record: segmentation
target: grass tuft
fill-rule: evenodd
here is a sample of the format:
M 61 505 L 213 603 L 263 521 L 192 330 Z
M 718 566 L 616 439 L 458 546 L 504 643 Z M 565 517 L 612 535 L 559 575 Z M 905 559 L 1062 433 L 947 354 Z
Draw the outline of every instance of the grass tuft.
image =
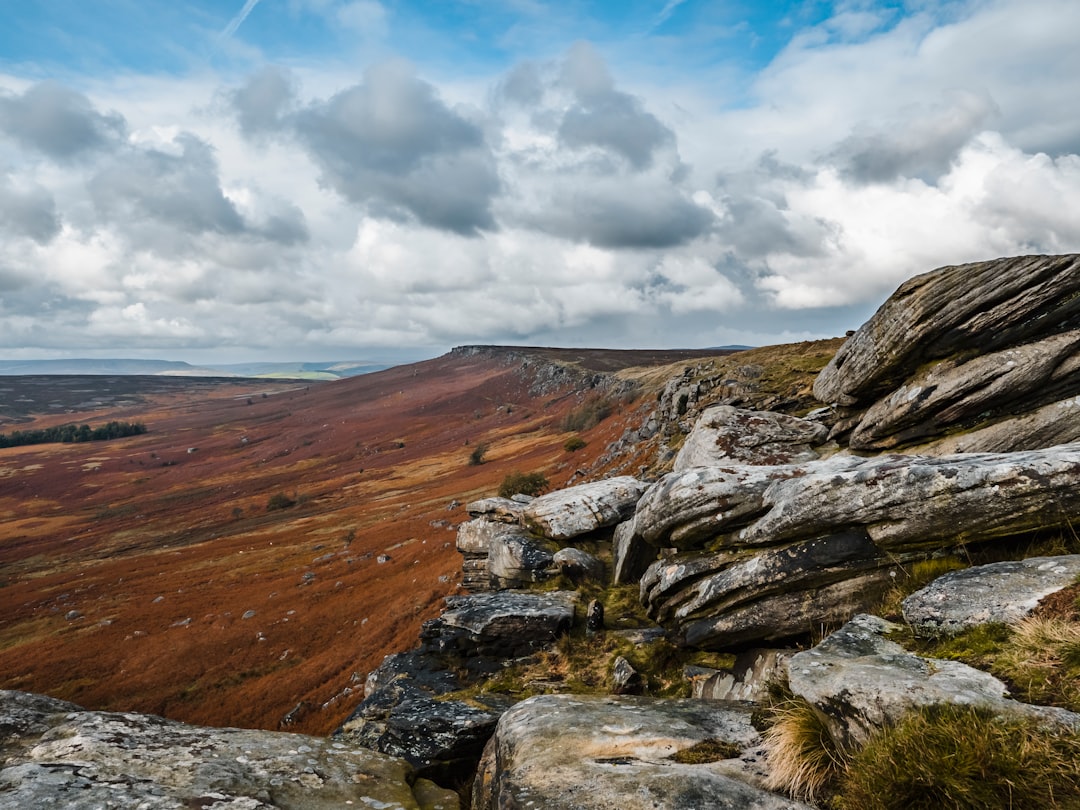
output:
M 789 697 L 769 709 L 769 725 L 763 735 L 769 763 L 769 775 L 765 785 L 770 789 L 782 791 L 796 798 L 812 803 L 823 797 L 839 777 L 847 763 L 847 756 L 831 735 L 827 725 L 808 701 L 797 697 Z
M 1080 807 L 1080 734 L 1049 731 L 1028 720 L 995 718 L 985 708 L 940 704 L 913 711 L 894 727 L 883 731 L 852 758 L 833 805 L 844 810 L 982 810 L 986 808 L 1009 808 L 1019 810 Z

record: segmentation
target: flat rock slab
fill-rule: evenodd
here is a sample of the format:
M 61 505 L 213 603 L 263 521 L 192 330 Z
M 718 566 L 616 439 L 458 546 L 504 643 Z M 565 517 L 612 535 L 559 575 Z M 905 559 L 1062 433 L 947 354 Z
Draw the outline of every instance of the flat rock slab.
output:
M 789 685 L 793 693 L 814 705 L 835 739 L 845 745 L 864 745 L 874 733 L 898 721 L 905 712 L 922 706 L 945 703 L 980 706 L 1002 715 L 1031 717 L 1041 722 L 1080 729 L 1080 715 L 1061 709 L 1034 706 L 1008 699 L 1006 685 L 991 675 L 955 661 L 923 658 L 907 651 L 886 636 L 900 627 L 877 617 L 863 614 L 855 617 L 814 648 L 794 655 L 788 662 Z
M 41 695 L 4 691 L 0 693 L 0 728 L 4 732 L 0 774 L 0 808 L 15 810 L 54 807 L 69 810 L 93 810 L 129 808 L 182 810 L 205 807 L 251 810 L 340 808 L 347 805 L 395 810 L 419 810 L 420 806 L 409 783 L 411 769 L 405 761 L 337 741 L 284 733 L 198 727 L 146 715 L 92 712 Z
M 981 624 L 994 623 L 1012 624 L 1030 614 L 1042 599 L 1076 582 L 1080 574 L 1080 554 L 1050 557 L 1037 557 L 1019 561 L 1004 561 L 947 573 L 905 599 L 902 605 L 903 616 L 919 635 L 928 636 L 954 635 Z
M 504 591 L 497 593 L 446 597 L 447 609 L 439 616 L 442 624 L 464 630 L 476 636 L 491 639 L 505 638 L 515 640 L 522 636 L 553 637 L 571 626 L 578 596 L 576 592 L 560 591 L 541 593 Z
M 824 425 L 810 420 L 772 412 L 741 409 L 726 404 L 707 408 L 695 423 L 673 463 L 673 470 L 677 472 L 694 467 L 728 463 L 767 465 L 798 463 L 816 459 L 820 456 L 813 448 L 826 442 L 829 431 Z
M 477 810 L 540 808 L 547 810 L 646 810 L 701 810 L 707 808 L 750 810 L 808 810 L 807 805 L 767 792 L 758 786 L 765 775 L 760 736 L 750 723 L 751 706 L 704 701 L 592 696 L 551 695 L 531 698 L 518 704 L 504 714 L 484 754 L 474 787 L 473 807 Z M 731 745 L 730 758 L 696 764 L 682 764 L 671 757 L 707 740 Z
M 636 504 L 648 485 L 628 475 L 578 485 L 540 496 L 526 505 L 521 518 L 523 524 L 553 540 L 568 540 L 621 522 L 633 514 Z

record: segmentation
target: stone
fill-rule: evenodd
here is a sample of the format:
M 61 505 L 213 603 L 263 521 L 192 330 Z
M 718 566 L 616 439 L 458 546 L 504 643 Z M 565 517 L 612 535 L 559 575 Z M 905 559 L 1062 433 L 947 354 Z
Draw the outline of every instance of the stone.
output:
M 474 554 L 487 555 L 489 550 L 491 538 L 496 534 L 505 530 L 507 524 L 483 517 L 479 517 L 465 522 L 458 527 L 456 539 L 456 549 L 463 554 Z
M 646 810 L 700 810 L 704 808 L 737 810 L 808 810 L 808 806 L 761 789 L 766 772 L 760 737 L 750 722 L 751 706 L 744 704 L 722 704 L 690 700 L 659 700 L 637 697 L 550 695 L 526 699 L 504 714 L 483 755 L 473 791 L 473 810 L 544 808 L 548 810 Z M 716 745 L 716 761 L 684 763 L 672 758 L 706 741 Z
M 472 772 L 502 713 L 513 701 L 495 699 L 489 708 L 457 700 L 440 699 L 405 678 L 379 689 L 364 700 L 334 734 L 334 739 L 406 760 L 422 776 L 446 783 L 466 779 Z
M 552 643 L 572 626 L 576 601 L 578 597 L 576 592 L 559 591 L 540 593 L 506 591 L 497 593 L 446 597 L 447 608 L 435 622 L 450 631 L 458 631 L 479 646 L 502 646 L 512 652 L 505 657 L 528 654 Z
M 820 454 L 812 449 L 826 442 L 829 432 L 828 428 L 818 422 L 778 413 L 740 409 L 729 405 L 720 405 L 705 409 L 697 421 L 674 460 L 673 471 L 680 472 L 693 467 L 717 465 L 732 462 L 736 463 L 771 466 L 816 460 Z
M 982 354 L 1023 343 L 1040 334 L 1051 334 L 1075 327 L 1080 319 L 1080 255 L 1023 256 L 945 267 L 915 277 L 904 283 L 842 347 L 814 381 L 814 394 L 820 401 L 852 406 L 873 401 L 895 389 L 921 365 L 973 348 Z
M 647 485 L 629 476 L 623 476 L 578 485 L 537 497 L 524 508 L 522 523 L 553 540 L 564 541 L 619 523 L 630 516 Z
M 494 585 L 500 588 L 514 588 L 547 579 L 554 574 L 553 554 L 556 548 L 551 541 L 533 537 L 522 528 L 501 525 L 501 529 L 490 536 L 487 565 L 489 574 Z
M 814 395 L 836 407 L 838 419 L 830 435 L 861 451 L 919 447 L 917 452 L 934 454 L 1038 449 L 1080 439 L 1080 429 L 1073 420 L 1053 420 L 1054 411 L 1068 410 L 1068 402 L 1080 394 L 1080 306 L 1076 300 L 1080 285 L 1080 255 L 1015 257 L 939 269 L 907 281 L 844 344 L 814 382 Z
M 148 715 L 85 711 L 72 704 L 29 693 L 0 691 L 0 727 L 3 731 L 3 753 L 0 762 L 0 804 L 6 808 L 58 807 L 68 810 L 98 810 L 102 808 L 172 809 L 184 807 L 231 807 L 249 810 L 316 810 L 346 806 L 415 810 L 421 807 L 410 785 L 412 770 L 406 761 L 338 741 L 287 733 L 193 726 Z
M 553 555 L 552 562 L 555 568 L 575 583 L 579 583 L 589 580 L 596 582 L 603 582 L 605 578 L 605 571 L 603 562 L 594 556 L 576 548 L 568 547 L 559 550 Z
M 466 510 L 472 519 L 482 517 L 492 521 L 507 523 L 519 523 L 525 504 L 513 499 L 498 497 L 491 497 L 467 503 Z
M 605 627 L 604 609 L 603 604 L 598 600 L 594 599 L 589 602 L 586 614 L 586 630 L 590 633 L 595 633 L 603 631 Z
M 1080 554 L 1050 557 L 1036 557 L 1018 561 L 1006 561 L 977 566 L 944 574 L 926 587 L 908 596 L 902 603 L 903 618 L 921 636 L 955 635 L 973 627 L 991 622 L 1013 624 L 1030 614 L 1042 599 L 1076 582 L 1080 574 Z
M 616 525 L 613 540 L 613 583 L 618 584 L 638 583 L 648 566 L 656 559 L 656 549 L 634 532 L 634 522 L 630 520 Z
M 739 701 L 761 701 L 767 696 L 769 682 L 782 680 L 786 675 L 786 662 L 797 651 L 793 649 L 770 649 L 754 648 L 739 653 L 730 670 L 720 670 L 695 666 L 687 667 L 686 674 L 691 685 L 691 695 L 696 699 Z
M 824 622 L 842 622 L 866 608 L 902 566 L 955 547 L 1021 538 L 1035 531 L 1068 530 L 1080 517 L 1080 444 L 1024 452 L 933 457 L 892 455 L 866 458 L 839 455 L 806 464 L 763 467 L 733 465 L 693 469 L 663 477 L 641 499 L 634 520 L 634 532 L 658 548 L 673 548 L 650 566 L 640 580 L 641 596 L 651 618 L 670 630 L 680 643 L 715 649 L 764 641 L 773 642 L 808 633 Z
M 1005 685 L 991 675 L 955 661 L 923 658 L 908 652 L 886 636 L 900 627 L 878 617 L 862 614 L 854 618 L 815 647 L 792 656 L 788 663 L 788 681 L 791 692 L 813 704 L 834 740 L 843 746 L 862 746 L 877 732 L 896 722 L 906 712 L 919 707 L 940 703 L 952 703 L 982 707 L 1002 716 L 1026 717 L 1051 726 L 1080 730 L 1080 715 L 1059 708 L 1034 706 L 1009 699 Z
M 616 695 L 633 695 L 640 694 L 643 690 L 643 684 L 641 676 L 624 656 L 617 656 L 613 663 L 612 678 L 613 687 L 612 692 Z

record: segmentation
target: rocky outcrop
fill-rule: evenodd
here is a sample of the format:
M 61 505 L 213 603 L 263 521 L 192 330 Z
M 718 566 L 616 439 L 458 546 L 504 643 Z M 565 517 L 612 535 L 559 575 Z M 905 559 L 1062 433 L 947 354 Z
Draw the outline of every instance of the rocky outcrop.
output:
M 474 787 L 473 810 L 513 810 L 542 807 L 546 810 L 589 810 L 593 808 L 699 810 L 704 807 L 749 810 L 809 809 L 805 805 L 760 789 L 765 774 L 760 737 L 750 722 L 751 708 L 744 704 L 725 704 L 688 700 L 655 700 L 631 697 L 554 696 L 533 697 L 518 704 L 505 714 L 486 749 Z
M 405 810 L 459 806 L 454 793 L 422 784 L 423 805 L 410 783 L 413 774 L 407 762 L 343 742 L 285 733 L 198 727 L 141 714 L 88 712 L 72 704 L 38 695 L 0 691 L 0 727 L 3 731 L 3 758 L 0 762 L 0 805 L 12 808 L 66 808 L 70 810 L 109 808 L 174 809 L 184 807 L 246 808 L 250 810 L 339 808 L 346 805 Z
M 801 465 L 770 467 L 737 466 L 700 468 L 665 476 L 642 497 L 634 521 L 634 532 L 655 547 L 679 549 L 651 565 L 641 581 L 642 597 L 653 618 L 676 632 L 685 644 L 714 648 L 803 634 L 820 622 L 845 621 L 894 576 L 895 567 L 959 544 L 977 544 L 1075 524 L 1080 511 L 1080 444 L 1010 454 L 966 454 L 944 457 L 885 456 L 866 459 L 841 456 Z
M 578 485 L 543 495 L 531 501 L 524 509 L 521 520 L 524 525 L 553 540 L 564 541 L 614 525 L 630 517 L 647 484 L 627 475 Z
M 558 547 L 549 541 L 534 537 L 520 527 L 502 525 L 502 530 L 492 533 L 488 545 L 487 568 L 492 585 L 499 589 L 511 589 L 525 586 L 530 583 L 540 582 L 550 577 L 554 572 L 554 556 Z
M 954 635 L 976 626 L 992 622 L 1010 624 L 1016 623 L 1031 613 L 1042 599 L 1073 584 L 1080 576 L 1080 554 L 1051 557 L 1034 557 L 1019 561 L 1003 561 L 947 573 L 905 599 L 902 606 L 904 618 L 919 636 Z
M 528 655 L 550 645 L 573 625 L 576 592 L 527 593 L 502 592 L 446 598 L 447 609 L 437 618 L 423 624 L 418 649 L 389 656 L 367 677 L 364 700 L 334 733 L 344 741 L 405 759 L 422 774 L 444 784 L 458 784 L 472 775 L 483 748 L 502 713 L 513 701 L 497 695 L 482 696 L 481 702 L 450 699 L 441 696 L 466 687 L 503 668 L 508 661 Z
M 855 449 L 880 450 L 926 442 L 951 432 L 967 432 L 1015 418 L 1080 395 L 1080 255 L 1016 257 L 942 268 L 909 280 L 845 343 L 815 381 L 814 393 L 820 400 L 838 405 L 842 417 L 833 435 L 849 434 L 846 441 Z M 1007 449 L 1016 450 L 1047 446 L 1042 421 L 1028 434 L 1013 429 Z M 1056 426 L 1055 443 L 1080 439 L 1080 422 Z M 986 445 L 968 438 L 965 450 L 999 449 L 1000 431 L 981 437 L 994 442 Z
M 835 741 L 846 747 L 864 745 L 873 734 L 897 722 L 903 714 L 915 708 L 938 703 L 955 703 L 986 708 L 1000 715 L 1030 717 L 1042 724 L 1080 730 L 1080 715 L 1058 708 L 1035 706 L 1008 699 L 1006 686 L 995 677 L 955 661 L 923 658 L 908 652 L 886 636 L 900 627 L 875 616 L 859 615 L 812 649 L 793 655 L 788 664 L 788 682 L 792 693 L 812 703 Z
M 729 670 L 719 670 L 697 666 L 686 667 L 686 675 L 691 684 L 692 696 L 697 699 L 751 701 L 759 701 L 767 698 L 769 682 L 781 681 L 786 673 L 787 660 L 797 651 L 793 649 L 766 649 L 756 648 L 741 652 Z
M 814 448 L 824 444 L 830 430 L 820 423 L 783 414 L 742 409 L 727 405 L 718 405 L 706 409 L 697 420 L 674 461 L 673 470 L 679 472 L 695 467 L 731 463 L 762 465 L 774 465 L 807 462 L 821 457 Z

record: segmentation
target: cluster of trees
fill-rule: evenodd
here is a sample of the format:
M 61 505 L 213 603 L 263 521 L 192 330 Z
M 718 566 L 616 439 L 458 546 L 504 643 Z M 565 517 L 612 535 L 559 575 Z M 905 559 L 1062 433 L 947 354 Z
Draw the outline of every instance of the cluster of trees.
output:
M 0 447 L 11 447 L 36 444 L 53 443 L 68 443 L 106 440 L 143 434 L 148 431 L 144 424 L 112 421 L 93 429 L 87 424 L 80 425 L 71 424 L 25 431 L 15 431 L 9 434 L 0 434 Z

